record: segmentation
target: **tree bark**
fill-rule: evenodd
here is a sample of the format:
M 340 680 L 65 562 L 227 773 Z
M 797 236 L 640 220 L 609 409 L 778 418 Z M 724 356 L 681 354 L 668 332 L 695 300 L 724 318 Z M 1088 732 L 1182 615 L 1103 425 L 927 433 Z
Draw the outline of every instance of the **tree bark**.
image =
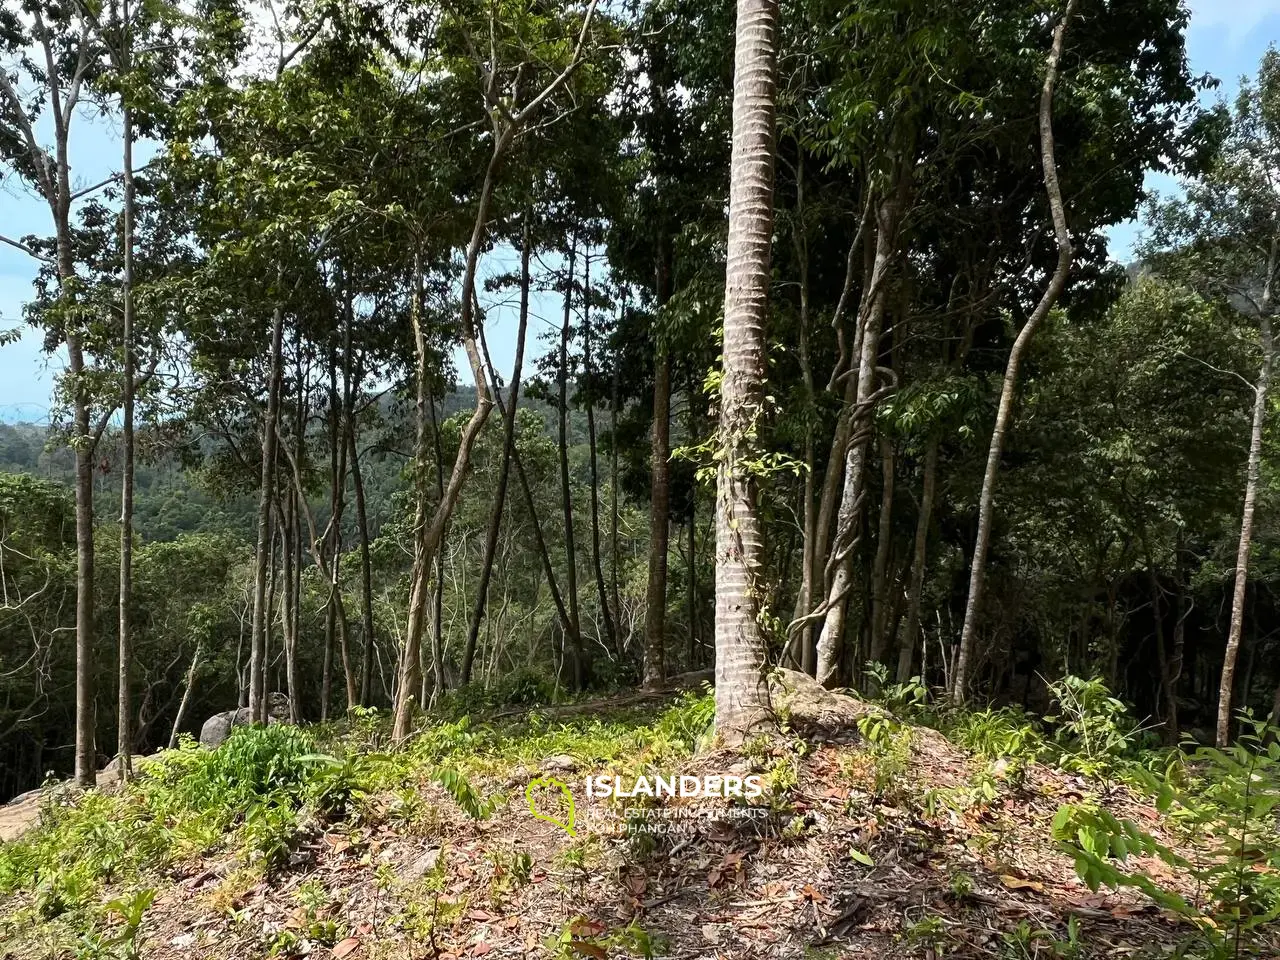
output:
M 1045 292 L 1015 340 L 1006 365 L 997 415 L 989 448 L 979 505 L 979 520 L 960 644 L 953 673 L 953 698 L 958 703 L 965 702 L 976 641 L 976 626 L 984 586 L 985 566 L 989 547 L 995 489 L 1005 439 L 1011 419 L 1021 362 L 1038 327 L 1052 309 L 1064 289 L 1074 256 L 1056 167 L 1052 121 L 1054 92 L 1067 28 L 1078 0 L 1068 0 L 1064 14 L 1055 30 L 1039 104 L 1039 131 L 1044 184 L 1048 198 L 1058 249 L 1057 263 Z
M 1272 373 L 1274 352 L 1270 317 L 1271 283 L 1276 261 L 1276 246 L 1273 242 L 1266 292 L 1263 296 L 1259 333 L 1262 352 L 1262 364 L 1256 387 L 1245 493 L 1235 573 L 1230 624 L 1219 691 L 1216 742 L 1219 748 L 1227 747 L 1231 738 L 1231 720 L 1234 680 L 1243 627 L 1244 610 L 1255 508 L 1260 480 L 1260 466 L 1270 381 Z
M 757 483 L 751 468 L 754 432 L 763 413 L 766 352 L 765 322 L 767 318 L 773 224 L 774 152 L 779 15 L 778 0 L 737 0 L 730 187 L 719 446 L 722 453 L 717 472 L 716 533 L 716 730 L 729 745 L 773 723 L 765 675 L 766 651 L 761 622 L 764 589 L 761 581 L 764 550 L 756 511 Z

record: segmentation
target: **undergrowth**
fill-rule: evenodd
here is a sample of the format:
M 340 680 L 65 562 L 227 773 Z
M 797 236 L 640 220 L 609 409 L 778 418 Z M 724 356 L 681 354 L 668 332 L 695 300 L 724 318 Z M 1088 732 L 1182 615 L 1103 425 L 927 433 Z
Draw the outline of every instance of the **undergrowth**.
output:
M 53 929 L 62 954 L 82 958 L 129 958 L 134 955 L 144 915 L 167 871 L 179 862 L 221 852 L 240 858 L 245 883 L 289 867 L 291 855 L 308 835 L 333 824 L 388 821 L 403 833 L 428 830 L 436 815 L 422 791 L 434 783 L 470 818 L 486 819 L 504 798 L 476 787 L 474 779 L 526 766 L 532 770 L 548 756 L 565 755 L 576 763 L 609 763 L 622 770 L 639 769 L 690 755 L 709 731 L 714 707 L 709 693 L 686 694 L 656 716 L 644 709 L 559 723 L 537 710 L 507 724 L 475 723 L 467 716 L 430 723 L 408 743 L 392 749 L 388 736 L 389 718 L 373 710 L 356 710 L 343 725 L 240 727 L 218 749 L 207 751 L 185 737 L 178 748 L 141 763 L 136 778 L 116 793 L 91 791 L 71 801 L 51 788 L 44 796 L 41 825 L 20 841 L 0 845 L 0 895 L 18 906 L 0 919 L 0 944 L 40 923 Z M 236 899 L 228 892 L 227 911 Z

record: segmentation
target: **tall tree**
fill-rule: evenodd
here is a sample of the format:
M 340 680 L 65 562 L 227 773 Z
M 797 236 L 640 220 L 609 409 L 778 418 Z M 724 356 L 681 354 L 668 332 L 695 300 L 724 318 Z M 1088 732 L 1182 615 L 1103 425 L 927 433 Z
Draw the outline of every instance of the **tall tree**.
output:
M 769 722 L 769 694 L 764 676 L 765 648 L 762 626 L 764 587 L 762 582 L 763 546 L 757 509 L 756 438 L 763 414 L 766 352 L 765 322 L 768 310 L 773 212 L 776 87 L 780 11 L 777 0 L 738 0 L 735 36 L 729 222 L 725 295 L 723 361 L 720 388 L 719 461 L 717 472 L 716 533 L 716 728 L 720 736 L 731 743 Z
M 1016 338 L 1006 363 L 998 409 L 990 443 L 979 503 L 978 528 L 971 563 L 969 589 L 965 607 L 965 614 L 953 678 L 953 698 L 963 703 L 967 695 L 990 540 L 995 487 L 1007 432 L 1011 421 L 1021 362 L 1037 329 L 1053 308 L 1066 285 L 1074 254 L 1058 177 L 1053 129 L 1053 108 L 1054 92 L 1067 29 L 1076 8 L 1077 0 L 1068 0 L 1065 11 L 1054 32 L 1040 98 L 1038 121 L 1044 187 L 1048 197 L 1058 251 L 1057 263 L 1041 298 Z

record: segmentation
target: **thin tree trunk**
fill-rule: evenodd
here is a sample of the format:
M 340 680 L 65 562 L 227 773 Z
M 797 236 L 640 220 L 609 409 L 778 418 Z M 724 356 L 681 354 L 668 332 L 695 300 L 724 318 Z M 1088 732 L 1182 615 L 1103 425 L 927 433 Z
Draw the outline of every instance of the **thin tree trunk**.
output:
M 174 749 L 177 745 L 182 724 L 188 709 L 193 692 L 197 675 L 197 670 L 203 650 L 203 641 L 201 638 L 197 643 L 189 668 L 186 675 L 184 691 L 178 707 L 168 744 L 168 749 Z
M 299 533 L 296 495 L 290 491 L 285 502 L 278 524 L 281 545 L 283 592 L 281 600 L 282 639 L 285 658 L 286 693 L 290 701 L 290 720 L 296 724 L 299 718 L 297 713 L 301 692 L 297 671 L 297 647 L 298 625 L 295 591 L 296 587 L 295 575 L 296 559 L 295 546 Z
M 266 641 L 268 610 L 266 597 L 270 544 L 273 536 L 272 509 L 277 449 L 280 396 L 283 373 L 283 305 L 278 303 L 273 311 L 270 346 L 268 397 L 262 436 L 262 457 L 258 513 L 250 655 L 249 712 L 254 723 L 266 723 L 265 675 L 267 646 Z M 277 282 L 283 278 L 283 269 L 278 269 Z
M 554 569 L 542 530 L 531 485 L 521 459 L 518 445 L 514 445 L 512 452 L 512 458 L 521 487 L 534 535 L 536 550 L 539 556 L 557 614 L 557 618 L 562 630 L 567 632 L 569 623 L 568 612 L 556 579 Z M 486 346 L 482 339 L 486 365 L 491 379 L 496 386 L 497 376 Z M 500 393 L 494 386 L 494 395 L 500 416 L 506 417 L 506 409 Z
M 337 385 L 337 356 L 331 351 L 329 362 L 329 432 L 331 488 L 331 506 L 329 558 L 330 604 L 335 612 L 338 643 L 344 674 L 348 711 L 359 703 L 356 675 L 351 662 L 345 606 L 341 592 L 342 519 L 344 513 L 347 464 L 347 445 L 343 442 L 344 426 L 342 422 L 344 405 L 340 400 Z M 299 431 L 298 443 L 300 449 L 305 439 Z M 349 301 L 350 293 L 344 282 L 344 294 Z M 345 309 L 350 312 L 349 302 Z
M 444 564 L 443 550 L 437 545 L 435 557 L 433 596 L 432 640 L 430 652 L 434 693 L 437 698 L 443 694 L 447 685 L 444 663 L 443 634 L 443 594 Z M 445 493 L 443 454 L 439 424 L 436 411 L 434 394 L 428 397 L 429 402 L 431 435 L 435 464 L 437 500 L 443 502 Z M 441 542 L 445 539 L 442 531 Z
M 871 576 L 871 616 L 869 648 L 869 659 L 878 663 L 884 659 L 888 646 L 888 593 L 890 588 L 889 565 L 892 542 L 892 508 L 894 496 L 894 481 L 895 453 L 892 442 L 888 437 L 881 437 L 880 442 L 882 466 L 882 498 L 877 533 L 877 544 Z
M 619 652 L 617 632 L 610 606 L 610 596 L 607 590 L 602 561 L 599 508 L 600 487 L 595 416 L 595 401 L 592 356 L 591 323 L 591 305 L 590 246 L 584 252 L 584 280 L 582 333 L 583 343 L 583 379 L 587 386 L 586 413 L 587 418 L 591 491 L 590 500 L 590 512 L 592 535 L 592 557 L 601 614 L 610 648 Z
M 658 343 L 655 348 L 653 419 L 651 434 L 651 489 L 649 557 L 644 629 L 644 655 L 642 685 L 644 689 L 658 689 L 665 683 L 665 626 L 670 514 L 670 485 L 669 481 L 671 373 L 669 354 L 664 345 Z M 672 296 L 672 284 L 669 239 L 660 235 L 656 265 L 657 306 L 662 309 Z
M 817 644 L 816 680 L 825 685 L 834 685 L 839 679 L 845 640 L 847 602 L 854 583 L 854 551 L 860 539 L 861 518 L 865 495 L 865 467 L 868 443 L 874 431 L 874 407 L 882 391 L 875 389 L 881 330 L 886 306 L 888 279 L 897 250 L 898 229 L 904 208 L 910 172 L 904 160 L 898 172 L 898 182 L 876 208 L 877 232 L 875 258 L 859 319 L 856 386 L 853 403 L 846 413 L 849 421 L 844 457 L 843 488 L 836 517 L 836 531 L 825 573 L 826 596 L 821 607 L 823 621 Z
M 763 408 L 766 365 L 765 321 L 767 317 L 773 223 L 774 149 L 779 13 L 778 0 L 739 0 L 737 7 L 730 186 L 719 448 L 724 451 L 717 470 L 716 535 L 716 730 L 725 743 L 740 742 L 749 732 L 772 723 L 768 690 L 764 675 L 766 651 L 761 624 L 764 549 L 756 511 L 757 483 L 750 469 L 755 421 Z
M 791 668 L 812 672 L 815 663 L 811 640 L 813 630 L 807 620 L 814 606 L 818 511 L 815 483 L 816 465 L 816 388 L 810 352 L 810 311 L 809 262 L 805 216 L 804 149 L 798 155 L 796 174 L 796 227 L 794 236 L 799 275 L 799 335 L 798 356 L 806 400 L 804 449 L 805 473 L 803 480 L 801 513 L 803 525 L 801 580 L 793 620 L 804 622 L 804 627 L 791 633 L 783 659 Z
M 135 392 L 133 308 L 134 186 L 132 157 L 133 139 L 132 111 L 127 104 L 122 104 L 123 136 L 123 199 L 122 224 L 123 266 L 121 290 L 122 306 L 122 347 L 123 357 L 122 422 L 123 464 L 121 496 L 118 625 L 118 667 L 117 746 L 119 777 L 125 783 L 131 778 L 132 743 L 131 714 L 132 630 L 131 626 L 133 525 L 135 456 L 134 418 Z M 122 0 L 122 22 L 124 26 L 124 67 L 128 68 L 129 22 L 128 0 Z
M 577 584 L 576 553 L 576 540 L 573 521 L 573 503 L 568 461 L 568 389 L 569 365 L 568 350 L 571 333 L 571 312 L 576 262 L 576 237 L 571 237 L 568 252 L 558 368 L 558 447 L 566 561 L 566 593 L 570 625 L 570 653 L 573 659 L 572 676 L 575 690 L 583 690 L 586 684 L 586 663 L 581 636 Z
M 691 671 L 696 669 L 696 656 L 698 644 L 697 585 L 696 541 L 696 488 L 691 496 L 690 513 L 688 521 L 687 597 L 688 640 L 686 669 Z
M 1260 466 L 1269 388 L 1273 364 L 1273 344 L 1270 320 L 1271 278 L 1274 274 L 1277 252 L 1273 241 L 1270 259 L 1267 286 L 1264 292 L 1260 321 L 1260 340 L 1262 351 L 1262 365 L 1256 386 L 1245 496 L 1236 564 L 1230 624 L 1219 691 L 1216 742 L 1220 749 L 1230 743 L 1234 680 L 1243 627 L 1244 610 L 1255 508 L 1260 480 Z
M 354 418 L 349 418 L 347 425 L 347 439 L 354 491 L 361 566 L 361 589 L 363 632 L 363 649 L 361 673 L 360 704 L 367 707 L 370 703 L 375 637 L 373 609 L 372 569 L 367 509 L 363 479 L 361 471 Z
M 1166 741 L 1176 743 L 1178 722 L 1176 695 L 1171 663 L 1168 654 L 1164 624 L 1164 613 L 1162 601 L 1162 590 L 1153 559 L 1148 551 L 1147 558 L 1149 591 L 1151 600 L 1154 634 L 1159 669 L 1160 691 L 1165 710 L 1165 723 Z
M 519 315 L 512 376 L 509 383 L 507 405 L 502 414 L 504 433 L 503 457 L 486 534 L 485 551 L 476 598 L 469 626 L 459 682 L 463 687 L 471 682 L 474 658 L 481 624 L 484 618 L 489 588 L 499 541 L 501 523 L 504 512 L 515 440 L 515 424 L 529 312 L 531 242 L 526 218 L 522 233 Z M 493 388 L 495 395 L 500 388 L 495 381 Z
M 610 424 L 610 594 L 614 620 L 619 636 L 618 652 L 621 657 L 630 638 L 621 636 L 622 624 L 619 584 L 619 528 L 620 522 L 619 499 L 619 468 L 617 420 L 620 402 L 620 366 L 615 355 L 611 383 Z
M 1068 0 L 1064 14 L 1055 31 L 1039 105 L 1039 130 L 1044 184 L 1048 197 L 1058 248 L 1057 264 L 1045 292 L 1015 340 L 1006 365 L 998 411 L 990 444 L 979 504 L 979 520 L 960 644 L 953 672 L 953 697 L 957 703 L 965 702 L 976 640 L 976 625 L 981 603 L 990 537 L 996 481 L 1006 434 L 1011 421 L 1020 365 L 1036 330 L 1057 301 L 1065 286 L 1074 254 L 1057 172 L 1052 121 L 1054 91 L 1067 28 L 1078 0 Z
M 900 684 L 910 680 L 916 641 L 919 634 L 922 591 L 927 568 L 927 546 L 934 501 L 939 450 L 939 438 L 933 437 L 928 441 L 923 470 L 923 485 L 915 534 L 908 599 L 906 622 L 901 642 L 896 679 Z

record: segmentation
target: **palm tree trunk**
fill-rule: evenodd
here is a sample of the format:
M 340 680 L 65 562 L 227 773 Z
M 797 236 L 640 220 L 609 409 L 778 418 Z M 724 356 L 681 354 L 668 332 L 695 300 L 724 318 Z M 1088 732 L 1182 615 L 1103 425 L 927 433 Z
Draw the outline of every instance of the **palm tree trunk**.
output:
M 729 212 L 719 446 L 723 453 L 717 471 L 716 534 L 716 730 L 730 745 L 772 722 L 765 674 L 766 650 L 761 626 L 763 545 L 756 510 L 757 484 L 749 465 L 753 457 L 752 436 L 763 409 L 766 356 L 765 320 L 767 316 L 773 223 L 774 151 L 779 13 L 778 0 L 739 0 L 737 7 Z
M 966 697 L 976 639 L 976 625 L 984 586 L 985 566 L 989 547 L 996 481 L 1006 435 L 1011 419 L 1021 361 L 1037 328 L 1053 307 L 1065 286 L 1074 255 L 1055 162 L 1052 120 L 1054 91 L 1067 28 L 1078 0 L 1068 0 L 1065 12 L 1055 31 L 1039 105 L 1039 130 L 1044 183 L 1049 202 L 1058 248 L 1057 264 L 1045 292 L 1015 340 L 1006 365 L 998 411 L 989 448 L 979 505 L 979 520 L 960 644 L 953 673 L 953 697 L 957 703 L 963 703 Z

